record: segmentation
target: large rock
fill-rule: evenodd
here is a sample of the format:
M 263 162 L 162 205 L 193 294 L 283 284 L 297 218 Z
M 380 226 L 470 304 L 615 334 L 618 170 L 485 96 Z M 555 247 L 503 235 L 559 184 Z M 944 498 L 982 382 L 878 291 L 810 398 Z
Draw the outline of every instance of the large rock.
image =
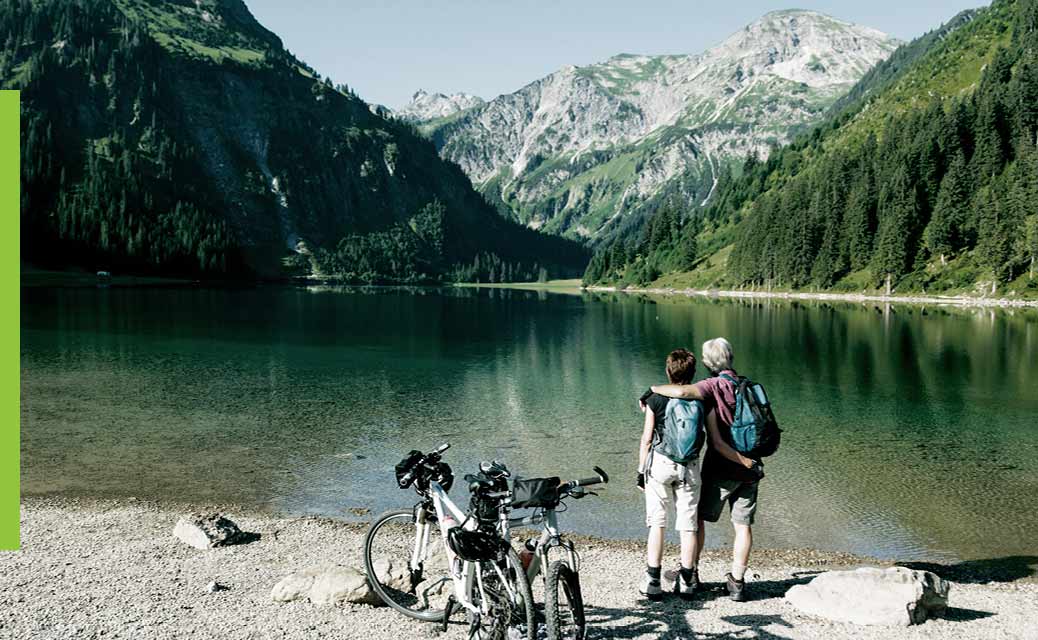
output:
M 250 535 L 241 531 L 234 522 L 219 514 L 193 514 L 188 517 L 180 519 L 175 526 L 173 535 L 185 543 L 198 549 L 208 549 L 220 546 L 230 545 L 246 541 Z
M 786 594 L 786 600 L 802 612 L 836 621 L 865 625 L 905 626 L 924 622 L 929 616 L 942 616 L 947 606 L 949 584 L 931 572 L 911 570 L 903 567 L 894 567 L 889 569 L 863 568 L 852 571 L 831 571 L 820 574 L 807 584 L 794 586 Z
M 410 572 L 406 564 L 402 562 L 397 562 L 387 559 L 378 559 L 371 564 L 379 583 L 390 588 L 406 592 L 410 590 L 411 584 Z
M 308 600 L 316 604 L 332 604 L 343 602 L 377 605 L 382 602 L 371 589 L 365 574 L 353 568 L 336 566 L 313 568 L 297 572 L 285 577 L 272 587 L 271 596 L 275 601 L 286 602 L 296 600 Z

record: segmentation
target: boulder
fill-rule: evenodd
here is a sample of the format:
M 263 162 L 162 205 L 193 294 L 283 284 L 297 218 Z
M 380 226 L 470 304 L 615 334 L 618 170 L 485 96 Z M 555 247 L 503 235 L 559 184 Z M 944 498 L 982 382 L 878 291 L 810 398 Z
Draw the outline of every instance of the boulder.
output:
M 442 609 L 446 606 L 447 600 L 453 592 L 453 582 L 446 577 L 440 577 L 424 580 L 417 585 L 416 584 L 415 593 L 423 607 L 434 609 Z
M 786 600 L 802 612 L 831 620 L 866 625 L 905 626 L 922 623 L 929 617 L 942 615 L 947 607 L 949 584 L 931 572 L 911 570 L 902 566 L 885 569 L 867 567 L 851 571 L 833 571 L 822 573 L 806 584 L 793 586 L 786 594 Z
M 341 602 L 376 605 L 381 604 L 381 600 L 370 588 L 365 574 L 353 568 L 336 566 L 313 568 L 297 572 L 287 576 L 274 585 L 271 592 L 272 600 L 283 602 L 297 600 L 307 600 L 316 604 L 333 604 Z
M 390 588 L 402 591 L 409 591 L 411 586 L 410 572 L 407 566 L 401 562 L 397 562 L 387 559 L 378 559 L 371 564 L 379 583 Z
M 249 534 L 243 533 L 234 522 L 219 514 L 192 514 L 191 516 L 180 519 L 175 526 L 173 535 L 183 542 L 198 549 L 208 549 L 216 547 L 235 544 L 247 540 Z

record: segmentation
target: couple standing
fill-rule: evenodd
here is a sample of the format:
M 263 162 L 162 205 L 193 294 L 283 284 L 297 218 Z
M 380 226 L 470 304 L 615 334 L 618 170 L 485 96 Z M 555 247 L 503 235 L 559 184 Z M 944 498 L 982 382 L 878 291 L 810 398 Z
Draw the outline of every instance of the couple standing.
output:
M 757 506 L 758 483 L 764 474 L 760 460 L 737 451 L 733 444 L 731 428 L 735 419 L 740 379 L 734 370 L 732 347 L 725 338 L 716 338 L 702 344 L 702 359 L 711 376 L 693 385 L 696 357 L 684 348 L 671 352 L 666 361 L 666 372 L 671 384 L 654 387 L 640 399 L 645 418 L 639 455 L 638 484 L 645 494 L 648 535 L 646 574 L 639 591 L 651 600 L 662 598 L 661 573 L 664 534 L 671 505 L 676 509 L 676 526 L 681 538 L 681 566 L 675 589 L 685 599 L 690 599 L 699 585 L 698 562 L 704 539 L 704 522 L 717 522 L 728 503 L 735 534 L 731 572 L 726 575 L 727 590 L 734 601 L 746 599 L 744 578 L 752 544 L 752 527 Z M 707 435 L 709 442 L 700 473 L 699 453 Z

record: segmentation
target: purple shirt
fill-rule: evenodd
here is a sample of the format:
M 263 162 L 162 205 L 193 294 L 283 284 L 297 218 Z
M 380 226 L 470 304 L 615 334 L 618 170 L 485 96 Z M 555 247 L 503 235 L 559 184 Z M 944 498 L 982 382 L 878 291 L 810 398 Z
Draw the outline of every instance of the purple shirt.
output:
M 704 403 L 708 411 L 716 410 L 719 420 L 719 429 L 724 439 L 731 445 L 730 427 L 734 419 L 735 396 L 736 386 L 718 375 L 699 381 L 695 386 L 704 397 Z M 724 480 L 736 480 L 746 482 L 755 480 L 744 467 L 724 457 L 709 445 L 703 460 L 702 473 L 704 477 L 712 477 Z M 719 372 L 738 380 L 736 372 L 730 369 Z
M 716 409 L 721 424 L 726 427 L 730 427 L 734 419 L 733 412 L 736 401 L 735 396 L 735 387 L 732 383 L 718 375 L 697 382 L 694 386 L 704 397 L 707 410 Z M 738 380 L 736 372 L 730 369 L 719 372 Z

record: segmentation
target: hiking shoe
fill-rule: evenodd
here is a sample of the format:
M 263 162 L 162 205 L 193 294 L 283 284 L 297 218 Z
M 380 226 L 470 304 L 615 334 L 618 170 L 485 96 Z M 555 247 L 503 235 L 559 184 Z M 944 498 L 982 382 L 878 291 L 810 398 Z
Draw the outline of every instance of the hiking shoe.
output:
M 679 571 L 679 575 L 675 585 L 675 590 L 682 599 L 687 600 L 691 600 L 694 594 L 699 587 L 698 569 L 692 569 L 692 577 L 690 581 L 686 582 Z
M 736 580 L 730 572 L 726 576 L 726 587 L 732 601 L 742 602 L 746 600 L 745 587 L 745 580 Z
M 646 574 L 643 578 L 639 591 L 641 595 L 652 601 L 659 601 L 662 597 L 661 581 Z

